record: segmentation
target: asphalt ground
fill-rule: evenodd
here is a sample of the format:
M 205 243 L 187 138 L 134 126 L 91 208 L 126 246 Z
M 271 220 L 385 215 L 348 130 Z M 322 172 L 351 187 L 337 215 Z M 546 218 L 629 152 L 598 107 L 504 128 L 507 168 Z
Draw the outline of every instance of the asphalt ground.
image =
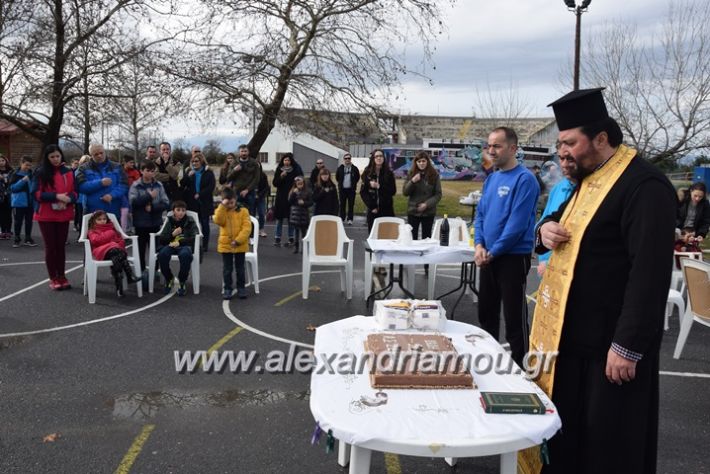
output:
M 0 473 L 89 472 L 181 473 L 186 472 L 323 473 L 342 472 L 335 453 L 326 454 L 324 439 L 317 447 L 310 444 L 314 423 L 309 407 L 309 374 L 176 373 L 174 350 L 255 350 L 262 356 L 273 350 L 288 351 L 289 345 L 277 338 L 312 345 L 315 326 L 366 312 L 363 298 L 364 222 L 360 220 L 346 231 L 356 241 L 353 301 L 345 301 L 336 272 L 316 273 L 311 280 L 312 291 L 309 300 L 301 299 L 301 258 L 286 247 L 274 248 L 271 237 L 261 239 L 259 250 L 261 283 L 259 296 L 248 289 L 249 298 L 223 304 L 221 296 L 221 258 L 215 251 L 216 228 L 212 232 L 212 250 L 204 255 L 200 295 L 194 295 L 188 284 L 188 296 L 164 295 L 158 285 L 155 292 L 138 299 L 132 286 L 123 300 L 115 297 L 109 271 L 101 269 L 96 305 L 89 305 L 81 289 L 83 247 L 75 242 L 77 233 L 69 232 L 73 242 L 67 247 L 68 277 L 74 287 L 71 291 L 51 292 L 47 286 L 41 238 L 34 236 L 40 247 L 12 249 L 10 241 L 0 241 Z M 675 314 L 663 340 L 658 473 L 710 473 L 710 464 L 705 453 L 710 436 L 710 329 L 695 323 L 680 361 L 671 359 L 680 324 Z M 442 460 L 373 453 L 371 473 L 498 472 L 497 457 L 461 459 L 456 468 L 449 468 Z M 477 324 L 476 306 L 468 295 L 459 306 L 456 319 Z M 457 269 L 437 278 L 437 294 L 457 284 Z M 537 287 L 537 276 L 530 270 L 529 294 Z M 417 279 L 418 293 L 426 288 L 423 273 Z M 443 301 L 447 308 L 454 303 L 453 295 Z M 235 320 L 250 327 L 244 330 Z

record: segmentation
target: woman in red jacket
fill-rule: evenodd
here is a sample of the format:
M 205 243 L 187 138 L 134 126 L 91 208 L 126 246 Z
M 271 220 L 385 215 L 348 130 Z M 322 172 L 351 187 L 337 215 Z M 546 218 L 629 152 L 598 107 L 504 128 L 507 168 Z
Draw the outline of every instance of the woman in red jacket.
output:
M 74 176 L 71 168 L 67 166 L 63 153 L 57 145 L 48 145 L 44 151 L 42 161 L 33 179 L 33 194 L 36 201 L 34 220 L 38 222 L 45 246 L 45 260 L 49 275 L 50 281 L 49 287 L 53 290 L 63 290 L 72 288 L 65 275 L 65 246 L 67 239 L 69 223 L 74 218 L 74 204 L 77 199 L 74 183 Z
M 116 287 L 116 293 L 118 297 L 124 297 L 123 286 L 123 274 L 124 272 L 130 284 L 137 281 L 133 274 L 133 270 L 128 260 L 125 243 L 122 237 L 109 220 L 105 211 L 101 210 L 97 210 L 93 214 L 88 223 L 89 230 L 88 237 L 91 245 L 92 255 L 95 260 L 112 260 L 111 272 L 114 278 Z

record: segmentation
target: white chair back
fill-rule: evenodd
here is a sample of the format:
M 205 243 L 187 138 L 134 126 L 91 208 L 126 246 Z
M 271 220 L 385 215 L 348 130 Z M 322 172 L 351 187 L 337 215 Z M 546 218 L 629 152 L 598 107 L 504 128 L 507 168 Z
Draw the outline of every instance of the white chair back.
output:
M 467 243 L 469 238 L 469 231 L 466 222 L 460 216 L 455 218 L 449 218 L 449 243 L 455 245 L 459 243 Z M 432 238 L 436 239 L 440 239 L 440 230 L 443 219 L 436 219 L 432 233 Z
M 382 239 L 391 239 L 396 240 L 399 236 L 399 225 L 404 224 L 405 220 L 401 218 L 393 217 L 379 217 L 374 219 L 372 228 L 368 238 L 373 240 Z
M 257 218 L 253 216 L 250 216 L 250 220 L 252 227 L 252 231 L 249 240 L 252 250 L 252 252 L 257 253 L 258 249 L 259 239 L 259 223 Z

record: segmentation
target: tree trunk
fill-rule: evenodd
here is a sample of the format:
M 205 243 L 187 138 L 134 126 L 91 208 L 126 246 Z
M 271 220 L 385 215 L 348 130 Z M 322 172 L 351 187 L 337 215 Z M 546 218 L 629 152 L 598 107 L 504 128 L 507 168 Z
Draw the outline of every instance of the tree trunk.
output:
M 63 98 L 65 58 L 64 52 L 65 32 L 65 26 L 63 20 L 62 0 L 54 0 L 54 26 L 56 30 L 55 45 L 55 52 L 51 100 L 51 106 L 52 110 L 47 127 L 46 133 L 43 141 L 45 146 L 52 144 L 58 144 L 59 140 L 59 133 L 62 125 L 64 112 L 64 98 Z

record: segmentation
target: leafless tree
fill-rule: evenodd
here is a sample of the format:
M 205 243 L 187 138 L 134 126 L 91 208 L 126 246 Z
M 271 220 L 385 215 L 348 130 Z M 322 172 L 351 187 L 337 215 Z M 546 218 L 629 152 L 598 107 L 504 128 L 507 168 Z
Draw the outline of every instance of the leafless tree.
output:
M 475 115 L 481 118 L 495 118 L 500 119 L 500 124 L 504 126 L 512 126 L 514 121 L 517 119 L 529 116 L 533 109 L 532 103 L 529 98 L 521 94 L 518 86 L 514 82 L 511 76 L 508 88 L 502 88 L 494 89 L 489 81 L 486 81 L 485 88 L 481 89 L 478 85 L 475 86 L 476 98 L 474 107 Z
M 48 0 L 41 2 L 17 0 L 8 3 L 29 4 L 33 13 L 25 17 L 17 15 L 8 26 L 11 34 L 0 50 L 0 63 L 13 62 L 15 73 L 10 77 L 11 85 L 2 89 L 2 107 L 0 118 L 5 118 L 46 144 L 58 142 L 68 104 L 81 96 L 86 101 L 90 98 L 110 97 L 117 94 L 105 87 L 105 78 L 125 61 L 163 39 L 142 40 L 139 35 L 127 36 L 113 34 L 118 30 L 125 31 L 120 25 L 129 24 L 136 25 L 160 0 L 154 0 L 149 7 L 146 0 L 88 0 L 80 2 L 69 2 L 61 0 Z M 7 85 L 8 76 L 3 73 L 3 83 Z
M 625 23 L 613 23 L 591 38 L 584 61 L 582 78 L 590 86 L 606 86 L 605 97 L 612 116 L 618 120 L 626 139 L 645 157 L 656 163 L 673 162 L 690 152 L 710 146 L 710 27 L 710 4 L 698 0 L 690 2 L 673 2 L 670 6 L 661 31 L 657 32 L 647 41 L 643 41 L 636 26 Z
M 423 44 L 422 64 L 427 64 L 431 56 L 431 41 L 441 33 L 441 9 L 453 0 L 437 2 L 422 0 L 226 0 L 218 3 L 205 0 L 201 3 L 208 9 L 204 36 L 192 38 L 192 53 L 174 54 L 166 68 L 182 80 L 182 84 L 204 87 L 204 102 L 213 109 L 226 109 L 238 114 L 255 110 L 256 128 L 249 144 L 250 152 L 255 156 L 273 128 L 283 106 L 317 109 L 376 111 L 382 108 L 405 74 L 423 75 L 424 66 L 417 72 L 407 67 L 408 60 L 402 52 L 413 43 Z

